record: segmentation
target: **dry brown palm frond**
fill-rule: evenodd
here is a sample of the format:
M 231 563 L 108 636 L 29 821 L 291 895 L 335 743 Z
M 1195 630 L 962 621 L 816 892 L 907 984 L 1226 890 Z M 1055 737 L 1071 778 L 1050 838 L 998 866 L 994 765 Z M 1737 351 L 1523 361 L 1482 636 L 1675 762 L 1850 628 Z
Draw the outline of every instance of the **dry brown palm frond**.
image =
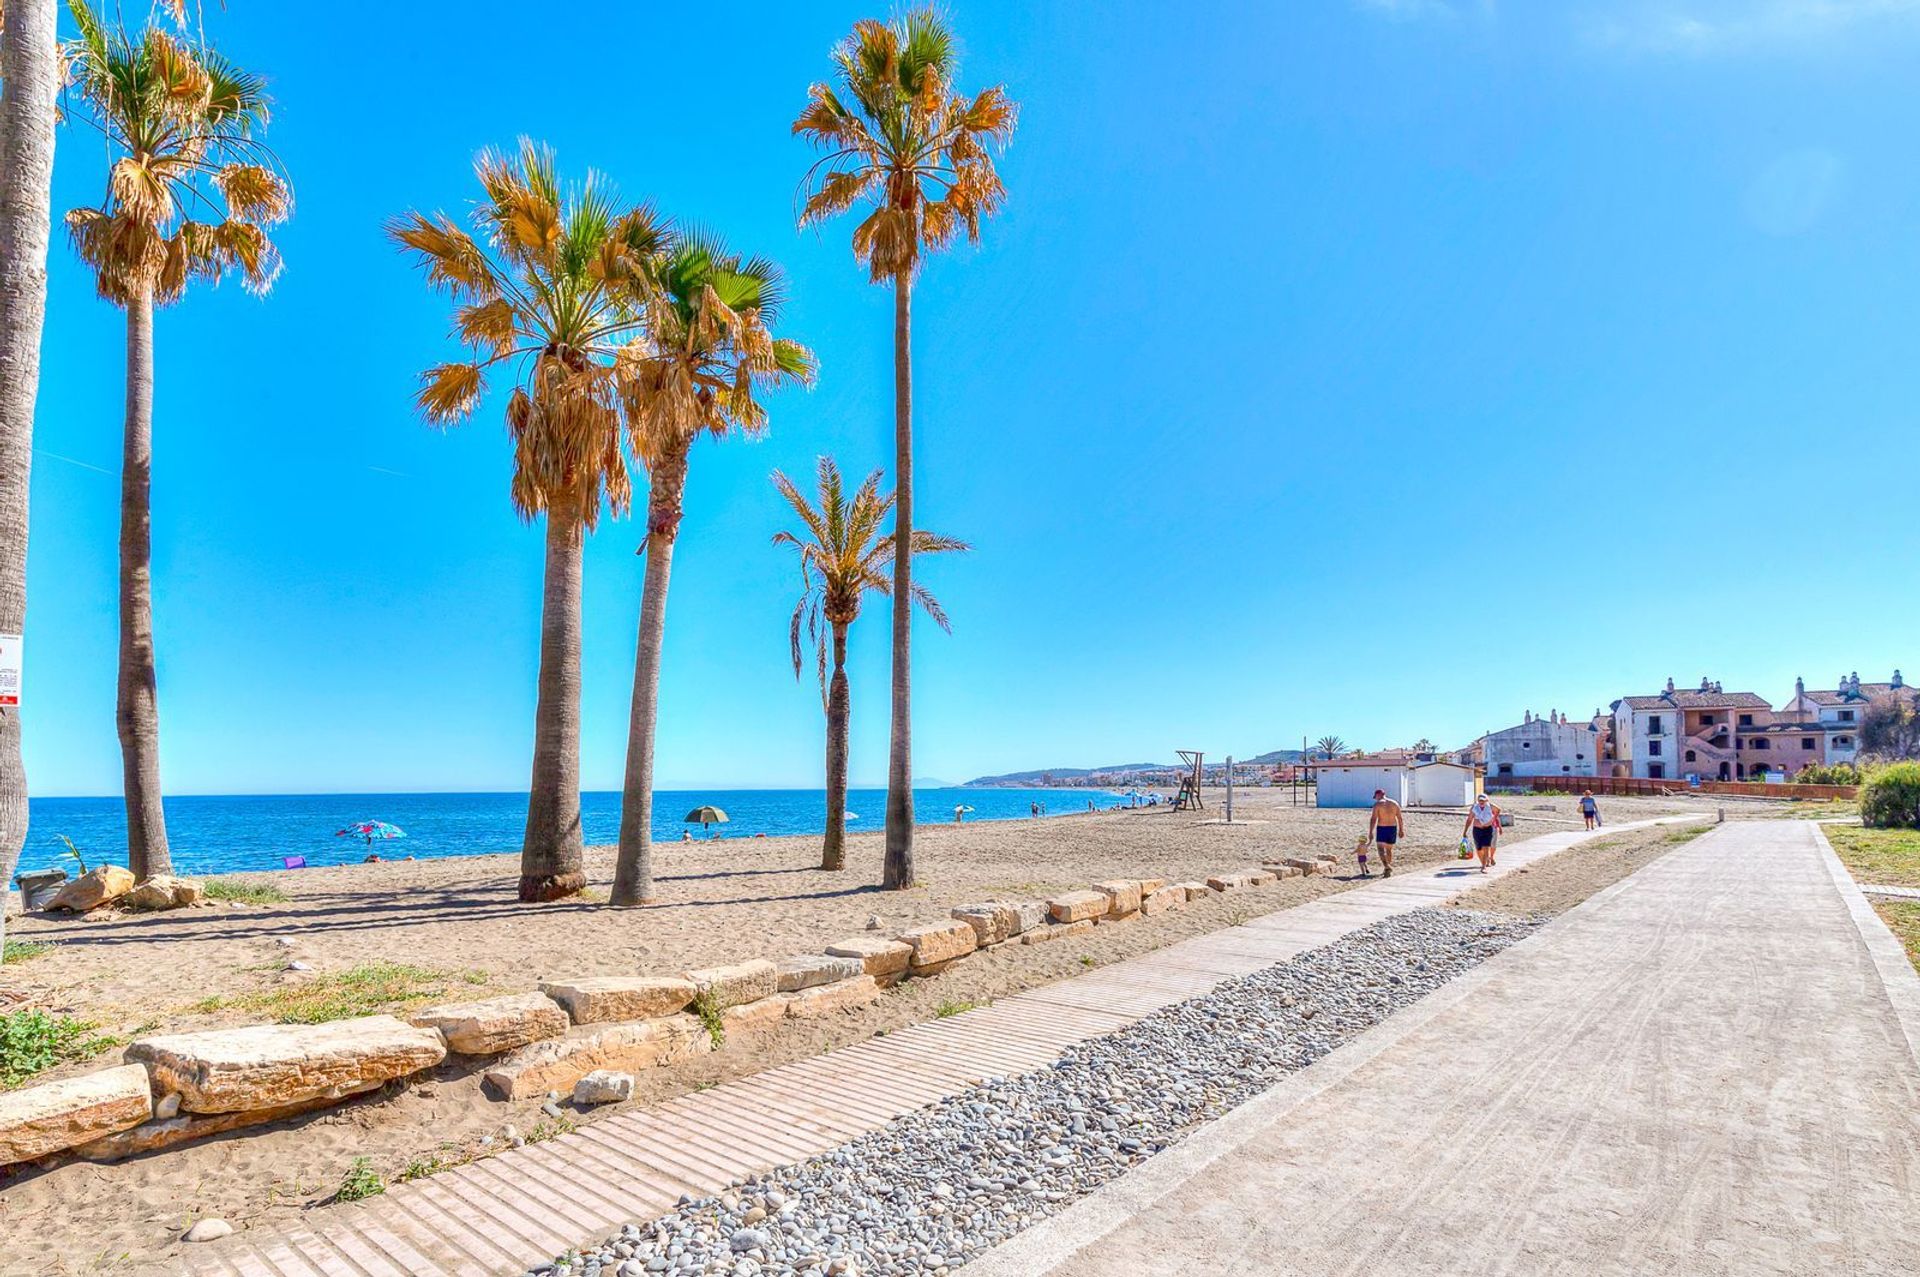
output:
M 291 193 L 287 185 L 278 174 L 263 165 L 251 164 L 231 164 L 221 168 L 214 178 L 233 217 L 261 225 L 271 225 L 284 221 L 290 212 Z
M 484 252 L 476 241 L 443 214 L 430 217 L 414 212 L 388 222 L 388 237 L 418 255 L 432 286 L 479 299 L 490 299 L 499 294 L 499 284 Z
M 477 403 L 482 384 L 481 370 L 472 363 L 446 363 L 427 370 L 421 377 L 421 383 L 416 395 L 416 403 L 423 416 L 435 425 L 451 425 L 470 416 Z

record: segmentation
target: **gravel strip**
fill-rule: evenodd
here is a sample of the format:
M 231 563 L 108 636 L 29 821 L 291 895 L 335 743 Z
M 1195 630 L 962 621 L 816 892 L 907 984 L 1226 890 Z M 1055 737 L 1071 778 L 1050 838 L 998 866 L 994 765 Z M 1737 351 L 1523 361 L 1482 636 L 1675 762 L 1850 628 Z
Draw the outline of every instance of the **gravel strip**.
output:
M 1155 1012 L 1136 1024 L 1073 1046 L 1051 1067 L 985 1083 L 803 1163 L 778 1169 L 717 1197 L 683 1201 L 675 1213 L 645 1225 L 630 1225 L 593 1251 L 567 1255 L 530 1272 L 541 1277 L 642 1277 L 646 1274 L 724 1274 L 728 1277 L 880 1277 L 947 1273 L 1093 1190 L 1380 1021 L 1526 936 L 1545 921 L 1468 910 L 1423 908 L 1382 921 L 1266 970 L 1224 982 L 1210 993 Z

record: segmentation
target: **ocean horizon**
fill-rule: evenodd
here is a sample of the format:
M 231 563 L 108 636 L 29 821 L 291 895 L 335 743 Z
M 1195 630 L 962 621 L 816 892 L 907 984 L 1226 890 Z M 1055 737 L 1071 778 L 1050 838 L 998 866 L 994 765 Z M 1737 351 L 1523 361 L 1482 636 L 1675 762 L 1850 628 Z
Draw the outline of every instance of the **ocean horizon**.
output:
M 386 859 L 512 853 L 520 848 L 527 801 L 526 792 L 279 795 L 179 795 L 166 798 L 168 832 L 175 871 L 187 876 L 282 869 L 285 857 L 304 857 L 307 866 L 359 863 L 372 851 Z M 685 830 L 704 835 L 681 819 L 696 806 L 716 805 L 730 820 L 712 830 L 724 838 L 818 834 L 824 831 L 824 789 L 656 790 L 653 836 L 656 841 L 678 841 Z M 61 836 L 70 838 L 90 864 L 126 862 L 125 806 L 121 797 L 36 797 L 29 800 L 29 831 L 17 873 L 73 864 Z M 1032 803 L 1045 803 L 1050 817 L 1125 802 L 1124 794 L 1087 788 L 1015 788 L 945 786 L 914 789 L 917 824 L 950 823 L 956 806 L 971 806 L 967 821 L 1031 818 Z M 622 794 L 617 791 L 582 793 L 583 840 L 590 846 L 617 842 Z M 879 829 L 884 825 L 886 790 L 874 787 L 848 790 L 848 830 Z M 406 837 L 368 843 L 337 832 L 361 821 L 383 821 L 402 829 Z

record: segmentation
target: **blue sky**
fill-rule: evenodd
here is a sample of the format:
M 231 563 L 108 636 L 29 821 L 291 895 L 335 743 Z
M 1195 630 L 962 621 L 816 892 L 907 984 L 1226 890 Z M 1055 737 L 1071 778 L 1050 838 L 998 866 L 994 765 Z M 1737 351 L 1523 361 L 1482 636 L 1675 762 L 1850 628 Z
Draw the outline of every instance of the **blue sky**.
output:
M 1111 6 L 1093 23 L 1080 5 L 955 1 L 966 87 L 1004 81 L 1024 112 L 1003 169 L 1012 202 L 982 243 L 933 263 L 916 293 L 920 520 L 977 548 L 925 566 L 956 632 L 916 631 L 916 771 L 930 777 L 1170 756 L 1176 746 L 1245 756 L 1331 731 L 1364 745 L 1462 741 L 1539 709 L 1576 710 L 1703 673 L 1784 700 L 1793 680 L 1919 665 L 1920 599 L 1904 584 L 1920 546 L 1913 494 L 1920 174 L 1911 145 L 1920 5 L 1903 0 L 1513 4 L 1459 0 Z M 380 237 L 382 219 L 410 207 L 466 209 L 474 151 L 530 133 L 673 214 L 782 261 L 794 281 L 786 327 L 821 356 L 819 387 L 775 399 L 768 439 L 697 448 L 669 610 L 659 785 L 817 785 L 821 710 L 784 651 L 796 572 L 767 542 L 784 520 L 768 472 L 806 473 L 822 451 L 859 473 L 890 459 L 890 300 L 851 264 L 845 225 L 797 233 L 792 198 L 809 154 L 786 127 L 861 5 L 567 6 L 564 21 L 526 22 L 524 5 L 419 3 L 382 11 L 378 40 L 352 14 L 243 1 L 209 12 L 210 32 L 233 59 L 272 78 L 275 144 L 298 189 L 282 281 L 265 301 L 225 285 L 159 316 L 155 541 L 164 779 L 169 793 L 524 788 L 533 710 L 542 539 L 511 513 L 498 397 L 468 427 L 437 434 L 410 412 L 414 374 L 446 354 L 444 306 Z M 114 559 L 123 323 L 56 242 L 34 473 L 25 749 L 36 794 L 114 794 Z M 605 522 L 588 547 L 583 774 L 589 788 L 619 784 L 641 568 L 632 522 Z M 886 622 L 879 604 L 854 629 L 854 779 L 884 776 Z M 56 208 L 99 199 L 100 145 L 69 127 L 58 142 Z

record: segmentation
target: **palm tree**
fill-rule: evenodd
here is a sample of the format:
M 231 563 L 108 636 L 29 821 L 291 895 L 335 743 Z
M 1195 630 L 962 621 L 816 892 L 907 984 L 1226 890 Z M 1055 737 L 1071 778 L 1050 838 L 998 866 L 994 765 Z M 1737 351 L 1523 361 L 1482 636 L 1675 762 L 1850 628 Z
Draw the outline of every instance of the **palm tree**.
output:
M 1325 735 L 1315 742 L 1314 748 L 1325 759 L 1334 759 L 1345 753 L 1347 749 L 1346 743 L 1336 735 Z
M 802 535 L 780 530 L 772 538 L 776 545 L 792 545 L 798 552 L 803 591 L 791 618 L 790 641 L 796 679 L 803 667 L 803 637 L 813 645 L 826 720 L 826 824 L 821 869 L 841 870 L 845 863 L 845 818 L 849 746 L 850 690 L 845 668 L 847 634 L 867 592 L 890 593 L 893 539 L 880 533 L 894 499 L 879 492 L 881 471 L 873 471 L 848 500 L 838 466 L 829 456 L 818 459 L 817 504 L 811 503 L 788 477 L 776 470 L 772 480 L 802 523 Z M 967 550 L 966 542 L 915 529 L 912 549 L 919 554 Z M 914 599 L 944 631 L 952 628 L 937 600 L 921 584 L 913 583 Z M 832 659 L 831 679 L 828 674 L 829 645 Z
M 977 243 L 981 219 L 997 211 L 1006 196 L 987 146 L 1003 146 L 1012 136 L 1018 110 L 1000 86 L 969 98 L 952 90 L 958 64 L 955 35 L 936 11 L 923 7 L 889 22 L 861 21 L 833 52 L 840 87 L 817 82 L 792 129 L 825 152 L 806 175 L 800 225 L 816 224 L 860 204 L 869 210 L 852 235 L 853 252 L 873 282 L 891 284 L 894 294 L 895 434 L 896 507 L 894 524 L 891 717 L 884 887 L 903 890 L 913 882 L 910 699 L 910 622 L 913 507 L 911 350 L 911 285 L 924 253 L 945 248 L 962 229 Z
M 622 362 L 629 440 L 649 474 L 646 556 L 637 645 L 616 874 L 609 902 L 620 907 L 641 904 L 651 896 L 652 797 L 660 663 L 672 553 L 681 517 L 691 446 L 700 435 L 757 434 L 765 430 L 767 414 L 755 393 L 785 381 L 811 383 L 816 369 L 811 351 L 795 342 L 774 337 L 770 328 L 783 300 L 784 279 L 777 266 L 763 259 L 743 260 L 711 236 L 695 234 L 680 239 L 659 271 L 659 286 L 647 304 L 648 341 L 623 352 Z
M 249 291 L 264 295 L 280 271 L 280 256 L 265 232 L 291 212 L 291 191 L 271 154 L 255 136 L 269 115 L 262 79 L 232 66 L 211 48 L 188 43 L 153 24 L 137 35 L 106 27 L 84 0 L 68 0 L 80 35 L 67 49 L 81 116 L 103 135 L 112 161 L 102 205 L 75 209 L 66 218 L 76 254 L 94 271 L 98 294 L 127 314 L 127 372 L 121 503 L 119 669 L 116 714 L 123 758 L 130 866 L 142 878 L 171 871 L 161 794 L 151 580 L 151 501 L 154 308 L 178 301 L 191 281 L 213 281 L 236 271 Z
M 389 224 L 389 235 L 424 267 L 429 284 L 455 300 L 454 327 L 472 352 L 467 360 L 441 364 L 424 372 L 416 403 L 429 424 L 449 426 L 470 418 L 486 390 L 489 370 L 505 363 L 515 381 L 504 408 L 515 459 L 508 497 L 522 519 L 546 515 L 546 550 L 534 747 L 518 894 L 522 901 L 549 901 L 579 892 L 585 885 L 579 797 L 582 561 L 585 535 L 596 526 L 604 501 L 617 516 L 627 508 L 632 493 L 622 447 L 622 348 L 637 340 L 654 271 L 669 242 L 667 229 L 647 206 L 624 211 L 597 175 L 565 188 L 557 178 L 552 149 L 524 140 L 516 157 L 485 151 L 475 163 L 484 196 L 473 216 L 477 237 L 442 214 L 411 213 Z
M 26 597 L 25 563 L 28 532 L 29 469 L 46 295 L 56 92 L 61 78 L 54 0 L 10 0 L 0 7 L 0 637 L 0 643 L 10 643 L 23 632 Z M 10 880 L 23 845 L 28 817 L 18 706 L 0 705 L 0 884 Z M 0 943 L 4 942 L 4 917 L 0 917 Z

